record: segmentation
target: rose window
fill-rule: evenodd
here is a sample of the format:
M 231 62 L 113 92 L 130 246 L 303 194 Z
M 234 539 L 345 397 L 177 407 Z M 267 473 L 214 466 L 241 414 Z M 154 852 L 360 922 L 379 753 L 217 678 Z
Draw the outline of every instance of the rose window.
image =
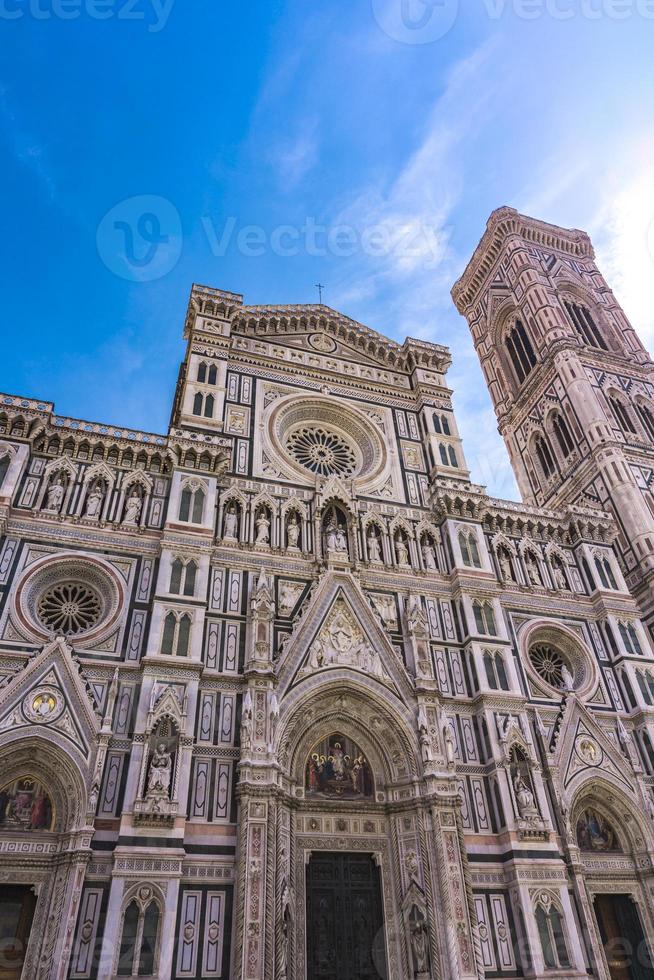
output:
M 96 591 L 89 586 L 80 582 L 68 581 L 58 583 L 43 593 L 38 600 L 36 611 L 38 619 L 48 630 L 69 635 L 76 634 L 89 630 L 99 621 L 103 611 L 102 599 Z
M 564 687 L 563 678 L 563 672 L 564 668 L 570 669 L 568 663 L 556 648 L 548 644 L 538 644 L 530 649 L 530 660 L 533 667 L 540 677 L 553 687 L 560 688 Z
M 286 450 L 300 465 L 321 476 L 351 476 L 357 470 L 357 456 L 351 447 L 340 435 L 323 428 L 315 427 L 304 427 L 293 432 L 286 442 Z

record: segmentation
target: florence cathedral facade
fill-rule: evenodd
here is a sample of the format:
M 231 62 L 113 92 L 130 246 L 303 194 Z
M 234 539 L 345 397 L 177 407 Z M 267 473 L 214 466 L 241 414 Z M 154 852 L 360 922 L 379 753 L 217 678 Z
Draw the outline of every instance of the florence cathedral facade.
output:
M 194 285 L 183 332 L 187 344 L 166 436 L 58 416 L 49 402 L 0 395 L 0 980 L 112 980 L 126 976 L 174 980 L 457 980 L 548 977 L 653 980 L 654 928 L 654 366 L 597 267 L 589 237 L 501 209 L 495 212 L 452 297 L 469 324 L 524 502 L 499 501 L 471 481 L 447 383 L 448 348 L 412 339 L 397 343 L 325 306 L 246 306 L 239 294 Z

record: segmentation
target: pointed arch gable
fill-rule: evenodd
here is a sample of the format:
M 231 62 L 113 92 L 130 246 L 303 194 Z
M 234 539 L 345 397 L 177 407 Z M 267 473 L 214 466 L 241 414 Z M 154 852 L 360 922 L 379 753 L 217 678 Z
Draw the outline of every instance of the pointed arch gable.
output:
M 578 822 L 584 810 L 591 806 L 606 816 L 617 834 L 622 850 L 626 853 L 639 851 L 654 846 L 654 836 L 650 823 L 646 818 L 639 800 L 626 792 L 603 774 L 584 780 L 569 797 L 569 802 L 566 801 L 571 832 L 575 835 Z
M 329 678 L 307 688 L 296 688 L 282 700 L 277 738 L 278 757 L 289 778 L 297 784 L 303 784 L 306 762 L 312 747 L 322 737 L 339 730 L 353 738 L 367 755 L 378 778 L 377 786 L 416 775 L 420 770 L 416 739 L 413 734 L 414 719 L 410 710 L 399 698 L 385 691 L 382 698 L 361 679 L 350 676 Z
M 282 695 L 296 683 L 296 676 L 309 656 L 312 644 L 337 603 L 343 603 L 349 613 L 357 622 L 379 656 L 391 684 L 403 697 L 410 699 L 413 695 L 413 684 L 403 664 L 358 583 L 347 573 L 332 571 L 325 574 L 306 607 L 306 611 L 285 645 L 278 667 L 279 690 Z M 379 684 L 380 690 L 388 691 L 388 687 L 369 677 L 369 683 Z M 343 665 L 342 670 L 351 675 L 354 671 Z
M 60 456 L 46 464 L 44 468 L 44 476 L 48 477 L 56 473 L 66 473 L 71 480 L 75 480 L 77 476 L 77 466 L 71 462 L 70 458 L 66 456 Z
M 106 481 L 109 487 L 113 487 L 115 480 L 115 473 L 103 460 L 87 468 L 83 478 L 83 483 L 88 484 L 98 478 Z
M 123 492 L 125 491 L 135 484 L 140 484 L 148 493 L 152 493 L 153 482 L 147 473 L 140 468 L 129 473 L 124 479 L 122 485 Z

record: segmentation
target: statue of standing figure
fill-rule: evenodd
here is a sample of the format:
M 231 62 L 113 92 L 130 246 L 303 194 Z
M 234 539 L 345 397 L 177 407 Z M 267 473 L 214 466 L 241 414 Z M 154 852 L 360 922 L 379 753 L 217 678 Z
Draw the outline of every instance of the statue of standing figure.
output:
M 398 565 L 403 566 L 409 566 L 409 552 L 405 541 L 403 537 L 399 536 L 395 540 L 396 556 Z
M 95 518 L 99 516 L 101 511 L 103 499 L 103 493 L 100 484 L 96 484 L 91 490 L 86 501 L 85 516 L 91 518 Z
M 270 520 L 266 510 L 262 509 L 257 518 L 256 523 L 257 533 L 255 543 L 256 545 L 265 546 L 269 546 L 270 542 Z
M 49 487 L 47 492 L 46 511 L 56 513 L 58 513 L 62 505 L 65 489 L 61 476 L 57 476 L 55 480 Z
M 172 773 L 172 759 L 171 754 L 167 751 L 165 742 L 160 742 L 156 746 L 151 760 L 148 781 L 147 797 L 168 797 L 169 795 Z
M 287 527 L 287 532 L 288 546 L 289 550 L 299 550 L 300 525 L 296 513 L 292 511 Z
M 411 924 L 411 944 L 414 960 L 415 972 L 419 977 L 428 973 L 428 961 L 427 938 L 423 920 L 417 920 Z
M 134 487 L 131 492 L 127 500 L 126 504 L 124 517 L 122 523 L 125 525 L 137 525 L 141 513 L 142 505 L 141 497 L 136 487 Z
M 426 570 L 437 570 L 437 564 L 435 550 L 433 545 L 429 539 L 425 539 L 421 549 L 424 565 Z
M 224 531 L 223 540 L 233 541 L 237 540 L 238 522 L 238 514 L 235 504 L 231 503 L 228 507 L 225 513 L 224 522 Z
M 367 538 L 368 554 L 369 561 L 374 562 L 381 562 L 381 551 L 379 535 L 373 525 L 368 532 Z

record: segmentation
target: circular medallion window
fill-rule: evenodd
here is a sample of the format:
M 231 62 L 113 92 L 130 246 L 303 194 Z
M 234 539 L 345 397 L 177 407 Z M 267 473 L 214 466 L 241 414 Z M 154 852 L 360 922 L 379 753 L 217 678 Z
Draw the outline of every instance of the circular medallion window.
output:
M 381 432 L 365 415 L 352 406 L 329 396 L 311 396 L 293 395 L 274 402 L 267 419 L 265 452 L 280 462 L 280 468 L 307 478 L 307 474 L 323 478 L 334 476 L 358 480 L 368 485 L 388 478 L 389 469 L 388 451 Z
M 115 626 L 124 604 L 124 585 L 114 569 L 109 565 L 86 556 L 68 555 L 54 555 L 30 564 L 19 583 L 14 596 L 14 609 L 19 625 L 25 632 L 43 640 L 59 635 L 94 641 L 108 634 Z
M 342 436 L 318 426 L 305 426 L 291 433 L 286 444 L 286 450 L 300 465 L 322 476 L 351 476 L 357 469 L 357 457 L 354 450 Z
M 96 591 L 84 583 L 73 581 L 66 581 L 57 584 L 47 590 L 39 597 L 36 608 L 37 615 L 41 623 L 50 631 L 70 635 L 81 633 L 90 629 L 97 624 L 102 614 L 102 599 Z
M 570 671 L 570 666 L 559 650 L 549 644 L 541 643 L 533 646 L 530 650 L 529 656 L 536 673 L 552 687 L 564 688 L 564 671 Z
M 574 692 L 578 697 L 585 698 L 592 694 L 598 683 L 599 677 L 594 657 L 586 648 L 582 640 L 563 625 L 555 627 L 541 623 L 532 623 L 520 634 L 521 646 L 526 667 L 533 683 L 546 694 L 560 697 L 563 692 Z

